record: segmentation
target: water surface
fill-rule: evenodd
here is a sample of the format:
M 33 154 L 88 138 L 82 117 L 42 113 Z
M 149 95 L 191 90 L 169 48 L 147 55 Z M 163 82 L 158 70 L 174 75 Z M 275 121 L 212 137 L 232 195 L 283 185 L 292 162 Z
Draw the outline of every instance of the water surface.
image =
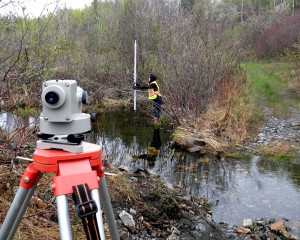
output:
M 257 219 L 262 218 L 268 219 L 273 218 L 277 220 L 285 219 L 287 224 L 293 228 L 293 233 L 300 238 L 300 164 L 284 164 L 274 160 L 265 159 L 259 156 L 254 156 L 248 159 L 219 159 L 209 156 L 177 152 L 171 147 L 170 138 L 173 129 L 164 127 L 159 130 L 161 142 L 159 154 L 155 162 L 147 160 L 148 147 L 153 143 L 154 129 L 151 123 L 151 117 L 139 113 L 119 112 L 102 113 L 91 137 L 91 141 L 103 144 L 103 158 L 106 163 L 118 166 L 123 165 L 128 167 L 133 171 L 139 168 L 146 168 L 172 184 L 182 186 L 186 195 L 202 196 L 207 198 L 213 205 L 213 221 L 230 223 L 236 225 L 241 226 L 245 218 Z
M 9 133 L 16 129 L 21 128 L 26 126 L 30 127 L 34 127 L 36 123 L 36 120 L 32 117 L 27 118 L 29 119 L 24 119 L 16 116 L 9 112 L 0 112 L 0 129 L 1 129 Z

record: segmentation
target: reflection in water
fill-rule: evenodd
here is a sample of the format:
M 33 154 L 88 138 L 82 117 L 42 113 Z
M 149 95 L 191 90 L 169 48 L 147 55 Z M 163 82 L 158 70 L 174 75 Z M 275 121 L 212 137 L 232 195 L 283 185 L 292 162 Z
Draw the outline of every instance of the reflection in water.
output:
M 157 159 L 159 154 L 160 148 L 162 144 L 160 136 L 160 129 L 155 127 L 153 129 L 153 134 L 151 143 L 148 147 L 147 152 L 148 153 L 137 156 L 133 156 L 134 159 L 139 160 L 137 159 L 142 159 L 146 160 L 150 168 L 152 168 L 155 166 L 155 162 Z
M 183 187 L 189 194 L 197 196 L 203 196 L 209 199 L 213 206 L 213 219 L 217 222 L 226 222 L 242 226 L 243 218 L 249 218 L 253 219 L 262 218 L 288 219 L 290 227 L 298 224 L 298 228 L 294 227 L 295 234 L 300 235 L 300 230 L 299 226 L 300 218 L 300 190 L 299 177 L 300 165 L 295 165 L 281 164 L 277 162 L 259 157 L 254 157 L 248 160 L 218 159 L 214 159 L 210 158 L 208 162 L 193 159 L 193 156 L 184 155 L 179 158 L 172 160 L 176 162 L 172 169 L 166 169 L 160 174 L 173 184 L 177 184 Z M 187 166 L 193 166 L 193 168 L 185 168 L 179 167 L 185 164 Z M 298 175 L 298 178 L 293 177 Z
M 4 113 L 0 113 L 0 128 L 5 131 L 9 133 L 15 128 L 16 128 L 17 123 L 18 123 L 17 119 L 13 115 L 9 113 L 3 112 Z
M 198 167 L 192 172 L 187 173 L 188 177 L 184 176 L 179 171 L 176 176 L 172 176 L 173 183 L 177 183 L 183 186 L 190 194 L 207 197 L 213 204 L 213 219 L 218 222 L 223 221 L 241 225 L 244 218 L 251 218 L 253 219 L 261 217 L 274 218 L 278 219 L 285 218 L 297 221 L 300 216 L 300 195 L 299 188 L 290 177 L 286 167 L 275 162 L 258 157 L 248 160 L 233 160 L 227 159 L 217 160 L 215 159 L 204 165 L 200 163 Z
M 10 133 L 14 130 L 19 128 L 28 127 L 35 127 L 36 123 L 36 120 L 32 117 L 30 117 L 27 119 L 20 118 L 15 116 L 11 113 L 7 112 L 0 112 L 0 128 L 8 133 Z
M 102 144 L 103 158 L 104 162 L 118 166 L 123 165 L 127 166 L 133 169 L 145 167 L 145 160 L 141 158 L 140 159 L 132 158 L 132 156 L 139 156 L 145 154 L 153 141 L 153 137 L 157 137 L 159 131 L 160 142 L 168 143 L 159 148 L 158 159 L 162 152 L 168 151 L 169 147 L 169 141 L 171 132 L 167 129 L 157 130 L 154 131 L 152 121 L 149 122 L 149 116 L 143 116 L 140 112 L 137 119 L 135 112 L 127 112 L 121 111 L 119 112 L 110 112 L 99 114 L 97 123 L 93 127 L 93 131 L 89 137 L 88 141 L 94 142 Z
M 213 219 L 217 222 L 226 222 L 242 226 L 243 218 L 255 219 L 263 217 L 265 218 L 286 219 L 290 220 L 288 225 L 293 227 L 293 233 L 300 237 L 300 164 L 283 164 L 255 156 L 249 159 L 217 159 L 211 156 L 201 156 L 193 154 L 176 152 L 170 146 L 170 130 L 162 128 L 159 133 L 161 141 L 156 161 L 150 170 L 173 184 L 182 186 L 186 193 L 197 196 L 203 196 L 209 199 L 213 206 Z M 134 113 L 119 112 L 117 113 L 107 113 L 102 115 L 97 126 L 94 126 L 95 134 L 90 136 L 93 141 L 103 144 L 103 158 L 107 163 L 118 166 L 123 164 L 133 170 L 147 167 L 143 158 L 133 159 L 132 156 L 148 155 L 147 148 L 153 142 L 154 133 L 153 126 L 145 124 L 148 120 L 148 116 L 137 119 Z

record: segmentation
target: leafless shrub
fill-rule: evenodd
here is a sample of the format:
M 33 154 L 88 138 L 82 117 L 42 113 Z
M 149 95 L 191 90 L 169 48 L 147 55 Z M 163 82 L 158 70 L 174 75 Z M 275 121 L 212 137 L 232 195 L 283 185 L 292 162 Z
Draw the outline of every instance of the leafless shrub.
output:
M 233 146 L 244 141 L 249 134 L 249 126 L 251 119 L 251 102 L 248 102 L 247 96 L 243 96 L 246 88 L 245 79 L 244 77 L 238 77 L 232 74 L 227 76 L 219 86 L 218 93 L 220 94 L 209 106 L 203 114 L 193 123 L 193 127 L 203 133 L 205 137 L 215 143 L 216 149 L 221 150 L 228 149 Z M 245 111 L 246 107 L 249 111 Z
M 300 13 L 296 11 L 296 13 L 275 24 L 268 29 L 260 36 L 256 39 L 254 51 L 255 51 L 256 57 L 261 58 L 275 57 L 282 53 L 287 49 L 294 50 L 293 46 L 300 38 Z
M 288 81 L 290 91 L 296 94 L 297 97 L 300 98 L 300 42 L 297 43 L 293 45 L 296 50 L 294 51 L 286 51 L 285 54 L 285 59 L 286 59 L 291 63 L 289 69 L 289 83 Z
M 187 17 L 178 15 L 177 25 L 173 25 L 166 29 L 167 34 L 162 36 L 162 42 L 168 46 L 167 51 L 162 51 L 164 61 L 159 63 L 159 69 L 163 78 L 164 88 L 165 94 L 173 93 L 167 96 L 171 106 L 176 114 L 183 117 L 191 119 L 200 115 L 205 109 L 208 104 L 216 96 L 218 87 L 223 80 L 227 73 L 236 67 L 240 56 L 240 50 L 242 39 L 236 38 L 232 31 L 233 21 L 230 9 L 221 9 L 215 10 L 200 3 L 195 5 L 192 13 Z

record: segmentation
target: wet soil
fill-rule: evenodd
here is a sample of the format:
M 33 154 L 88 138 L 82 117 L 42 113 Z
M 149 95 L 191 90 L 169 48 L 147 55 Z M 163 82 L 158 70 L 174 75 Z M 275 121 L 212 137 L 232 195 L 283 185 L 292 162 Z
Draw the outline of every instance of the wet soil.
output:
M 124 196 L 116 201 L 114 197 L 117 192 L 112 192 L 112 203 L 116 212 L 117 213 L 124 210 L 131 214 L 136 224 L 134 228 L 126 228 L 117 215 L 116 216 L 120 232 L 121 239 L 203 239 L 215 239 L 219 240 L 230 239 L 298 239 L 289 234 L 288 228 L 280 220 L 270 219 L 258 219 L 245 226 L 234 226 L 221 223 L 217 223 L 212 220 L 210 206 L 206 199 L 183 195 L 183 189 L 170 187 L 167 183 L 162 182 L 159 178 L 144 171 L 134 174 L 127 173 L 117 177 L 123 179 L 129 179 L 130 186 L 131 192 L 137 199 L 131 198 L 127 196 L 127 201 L 124 201 Z M 272 224 L 277 224 L 282 224 L 277 229 L 271 228 Z M 116 186 L 115 180 L 107 178 Z M 121 196 L 119 191 L 118 196 Z
M 142 170 L 138 173 L 134 174 L 123 174 L 115 178 L 123 179 L 123 184 L 130 184 L 131 193 L 134 197 L 127 197 L 127 202 L 122 199 L 115 199 L 115 194 L 121 195 L 119 193 L 112 191 L 112 202 L 117 213 L 124 210 L 132 214 L 135 224 L 135 228 L 128 228 L 124 227 L 123 223 L 117 216 L 121 239 L 224 239 L 226 238 L 220 227 L 215 224 L 211 219 L 210 210 L 210 206 L 206 199 L 182 195 L 183 190 L 179 188 L 173 189 L 165 183 L 161 181 L 158 177 Z M 108 177 L 108 181 L 116 181 Z

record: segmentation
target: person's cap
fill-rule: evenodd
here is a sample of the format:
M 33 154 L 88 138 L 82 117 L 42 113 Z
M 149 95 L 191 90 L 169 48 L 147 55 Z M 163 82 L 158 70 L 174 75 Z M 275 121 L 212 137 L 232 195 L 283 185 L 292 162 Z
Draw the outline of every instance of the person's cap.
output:
M 155 75 L 151 74 L 150 75 L 149 77 L 150 81 L 154 81 L 158 79 L 157 78 Z

